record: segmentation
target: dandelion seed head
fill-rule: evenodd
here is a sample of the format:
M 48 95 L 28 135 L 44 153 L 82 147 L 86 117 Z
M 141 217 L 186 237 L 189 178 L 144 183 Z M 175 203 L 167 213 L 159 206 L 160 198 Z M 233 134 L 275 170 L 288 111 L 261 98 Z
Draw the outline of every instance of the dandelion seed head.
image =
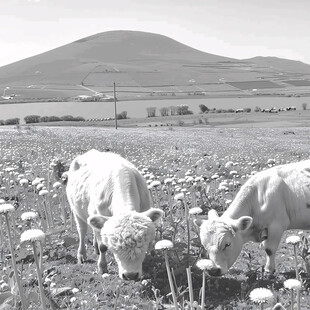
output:
M 28 211 L 30 212 L 24 212 L 21 216 L 22 221 L 24 221 L 34 219 L 38 217 L 38 214 L 32 211 Z
M 260 304 L 267 303 L 273 299 L 273 294 L 271 290 L 266 288 L 257 288 L 252 290 L 249 296 L 251 300 L 255 303 Z
M 0 204 L 0 214 L 6 214 L 6 213 L 15 211 L 15 209 L 13 205 L 9 204 Z
M 169 249 L 173 248 L 173 244 L 172 241 L 168 240 L 162 240 L 158 241 L 155 245 L 155 249 L 158 250 Z
M 47 191 L 49 190 L 41 189 L 39 193 L 39 196 L 44 196 L 48 195 L 49 192 Z
M 289 279 L 285 281 L 284 282 L 284 287 L 291 290 L 300 290 L 302 286 L 301 282 L 299 280 L 295 279 Z
M 43 231 L 39 229 L 29 229 L 31 230 L 27 230 L 22 233 L 20 239 L 21 237 L 21 243 L 26 242 L 44 241 L 45 237 L 45 235 Z
M 62 184 L 61 183 L 57 181 L 57 183 L 56 181 L 53 185 L 53 188 L 57 188 L 56 189 L 60 188 Z
M 195 208 L 191 208 L 189 211 L 189 214 L 194 215 L 196 215 L 202 213 L 202 209 L 199 207 L 193 207 Z
M 167 178 L 164 180 L 164 184 L 172 184 L 173 179 L 171 178 Z
M 300 241 L 301 243 L 301 239 L 300 236 L 292 235 L 294 236 L 290 236 L 286 238 L 286 243 L 295 245 L 299 243 Z
M 179 193 L 174 196 L 174 200 L 178 201 L 179 200 L 183 200 L 184 199 L 184 195 L 182 191 L 181 193 Z
M 150 185 L 152 189 L 153 188 L 155 187 L 155 188 L 161 185 L 161 182 L 157 180 L 153 181 Z
M 197 261 L 196 265 L 199 269 L 203 270 L 210 269 L 214 266 L 213 262 L 209 259 L 201 259 Z

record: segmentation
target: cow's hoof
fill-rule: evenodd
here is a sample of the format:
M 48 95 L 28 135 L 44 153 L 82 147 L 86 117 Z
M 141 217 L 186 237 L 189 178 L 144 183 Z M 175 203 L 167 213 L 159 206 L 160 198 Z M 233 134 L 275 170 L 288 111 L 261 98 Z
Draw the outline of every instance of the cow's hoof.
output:
M 83 264 L 86 260 L 86 256 L 80 255 L 78 255 L 77 258 L 78 264 Z
M 271 279 L 269 280 L 275 279 L 275 271 L 269 272 L 271 271 L 266 271 L 265 269 L 264 275 L 266 279 Z

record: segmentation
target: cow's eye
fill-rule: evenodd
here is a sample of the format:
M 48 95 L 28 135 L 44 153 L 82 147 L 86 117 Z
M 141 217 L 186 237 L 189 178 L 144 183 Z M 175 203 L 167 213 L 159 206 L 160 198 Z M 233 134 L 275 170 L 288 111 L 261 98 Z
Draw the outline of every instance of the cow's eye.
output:
M 230 242 L 227 242 L 224 247 L 224 249 L 228 248 L 231 244 Z

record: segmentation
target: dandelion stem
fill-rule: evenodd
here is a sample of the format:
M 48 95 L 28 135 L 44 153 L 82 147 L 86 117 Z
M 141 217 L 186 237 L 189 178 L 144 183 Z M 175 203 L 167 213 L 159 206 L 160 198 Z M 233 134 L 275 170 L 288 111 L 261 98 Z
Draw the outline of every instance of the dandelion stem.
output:
M 193 289 L 191 273 L 191 268 L 190 266 L 187 268 L 186 269 L 188 281 L 189 290 L 190 304 L 190 309 L 192 310 L 193 308 L 193 300 L 194 302 Z
M 42 277 L 41 268 L 40 269 L 41 262 L 39 262 L 37 254 L 36 243 L 34 240 L 32 243 L 33 248 L 34 258 L 37 270 L 38 279 L 40 295 L 41 302 L 42 308 L 44 310 L 46 309 L 45 301 L 44 297 L 45 297 L 44 293 Z M 39 254 L 42 256 L 42 253 Z M 39 242 L 41 243 L 40 240 Z
M 189 215 L 189 211 L 187 202 L 185 200 L 185 216 L 187 232 L 187 254 L 191 253 L 190 252 L 190 232 Z
M 174 306 L 176 310 L 179 309 L 177 301 L 177 299 L 173 283 L 173 281 L 171 273 L 169 261 L 168 256 L 167 250 L 165 249 L 164 251 L 166 266 L 168 278 L 171 291 L 173 300 Z
M 22 289 L 22 285 L 19 278 L 18 273 L 15 257 L 15 253 L 12 240 L 11 234 L 9 221 L 8 217 L 8 213 L 3 214 L 5 215 L 6 223 L 8 232 L 9 244 L 10 246 L 12 263 L 14 271 L 15 277 L 19 292 L 20 296 L 22 309 L 25 310 L 27 309 L 24 299 Z
M 298 262 L 297 253 L 296 244 L 294 244 L 294 253 L 295 261 L 295 265 L 296 279 L 299 280 L 300 280 L 299 277 L 298 266 Z
M 295 290 L 291 289 L 291 310 L 294 310 L 294 291 Z
M 206 281 L 205 270 L 203 270 L 202 277 L 202 288 L 201 297 L 202 295 L 201 300 L 201 310 L 204 310 L 205 304 L 205 291 Z

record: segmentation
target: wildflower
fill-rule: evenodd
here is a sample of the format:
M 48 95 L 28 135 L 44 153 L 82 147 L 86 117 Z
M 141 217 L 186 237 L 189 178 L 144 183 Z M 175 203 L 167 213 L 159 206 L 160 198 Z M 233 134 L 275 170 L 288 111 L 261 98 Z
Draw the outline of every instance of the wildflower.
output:
M 178 309 L 178 306 L 176 294 L 175 292 L 173 280 L 170 267 L 167 251 L 167 250 L 172 248 L 173 247 L 173 243 L 169 240 L 159 240 L 155 245 L 155 249 L 158 250 L 163 250 L 165 259 L 166 267 L 168 278 L 169 283 L 175 309 Z
M 75 294 L 80 291 L 79 290 L 78 288 L 73 288 L 72 291 L 73 294 Z
M 152 189 L 153 188 L 155 187 L 155 188 L 161 185 L 161 182 L 159 180 L 155 180 L 153 181 L 152 182 L 150 185 Z
M 266 288 L 257 288 L 252 290 L 249 296 L 251 300 L 255 303 L 260 304 L 267 303 L 273 299 L 273 295 L 272 291 Z
M 284 282 L 284 287 L 291 290 L 300 290 L 302 286 L 301 282 L 299 280 L 295 279 L 289 279 Z
M 174 196 L 174 200 L 178 201 L 179 200 L 183 200 L 184 199 L 184 195 L 182 191 L 181 193 L 179 193 Z
M 219 175 L 217 174 L 215 174 L 210 177 L 212 178 L 210 179 L 215 180 L 219 178 Z
M 187 177 L 186 178 L 186 183 L 193 183 L 194 182 L 194 178 L 190 176 L 189 176 Z
M 273 310 L 285 310 L 285 309 L 282 305 L 281 303 L 277 303 L 272 309 Z
M 202 209 L 199 207 L 193 207 L 195 208 L 191 208 L 189 211 L 189 214 L 194 215 L 196 215 L 202 213 Z
M 209 259 L 201 259 L 197 261 L 196 265 L 199 269 L 203 270 L 210 269 L 214 266 L 213 262 Z
M 286 243 L 295 245 L 299 243 L 300 241 L 301 243 L 301 238 L 299 236 L 293 235 L 294 236 L 290 236 L 286 238 Z
M 27 230 L 22 233 L 20 238 L 22 243 L 25 242 L 44 241 L 45 237 L 45 235 L 43 231 L 39 229 L 29 229 L 31 230 Z
M 38 217 L 38 214 L 32 211 L 28 211 L 30 212 L 26 212 L 22 213 L 21 217 L 22 221 L 30 220 L 35 219 Z
M 225 168 L 229 168 L 232 167 L 234 163 L 231 161 L 229 161 L 225 163 Z
M 173 180 L 172 178 L 167 178 L 164 180 L 164 184 L 171 184 Z
M 19 184 L 25 188 L 27 188 L 29 184 L 29 183 L 28 179 L 24 178 L 22 178 L 19 182 Z
M 36 186 L 37 191 L 39 191 L 43 189 L 44 187 L 45 186 L 41 183 L 40 183 L 37 185 Z
M 268 159 L 267 164 L 270 165 L 274 165 L 276 163 L 275 159 Z
M 70 300 L 71 303 L 74 303 L 76 301 L 76 297 L 72 297 Z
M 43 231 L 38 229 L 31 229 L 24 231 L 21 235 L 21 243 L 26 242 L 30 242 L 32 243 L 33 253 L 37 271 L 38 282 L 39 286 L 41 305 L 42 309 L 46 309 L 45 299 L 44 288 L 43 290 L 42 271 L 42 260 L 40 262 L 38 257 L 37 250 L 36 241 L 40 241 L 38 242 L 44 241 L 45 237 L 45 235 Z M 41 247 L 40 253 L 41 259 L 42 259 L 43 250 Z
M 102 276 L 102 278 L 108 278 L 109 276 L 109 274 L 107 273 L 103 273 Z
M 57 181 L 57 183 L 56 181 L 53 185 L 53 188 L 57 188 L 56 189 L 60 188 L 62 184 L 61 183 Z
M 15 211 L 14 206 L 10 204 L 0 204 L 0 214 L 8 214 L 6 213 L 11 212 Z
M 173 243 L 169 240 L 164 240 L 166 239 L 158 241 L 155 245 L 155 248 L 156 250 L 169 249 L 173 248 Z
M 39 193 L 39 196 L 45 196 L 49 193 L 48 190 L 44 189 L 41 189 Z

